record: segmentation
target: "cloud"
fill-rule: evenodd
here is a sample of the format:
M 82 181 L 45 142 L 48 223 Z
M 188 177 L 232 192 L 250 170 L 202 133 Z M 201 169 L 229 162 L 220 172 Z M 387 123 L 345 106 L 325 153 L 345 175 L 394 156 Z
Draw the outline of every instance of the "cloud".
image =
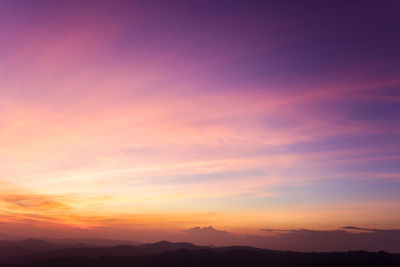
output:
M 247 235 L 237 234 L 215 229 L 211 226 L 207 227 L 195 227 L 185 231 L 185 241 L 206 245 L 212 244 L 221 246 L 234 245 L 245 245 L 254 246 L 267 249 L 303 251 L 307 252 L 314 251 L 338 251 L 361 250 L 377 251 L 384 250 L 390 252 L 400 252 L 400 240 L 398 237 L 399 230 L 388 230 L 363 228 L 352 226 L 343 227 L 343 229 L 333 230 L 294 229 L 275 229 L 267 228 L 260 230 L 266 232 L 273 232 L 277 234 L 264 236 L 260 235 Z M 369 232 L 353 232 L 348 230 L 369 230 Z
M 364 228 L 353 226 L 345 226 L 341 228 L 345 230 L 367 231 L 368 232 L 378 232 L 389 233 L 400 234 L 400 229 L 384 229 L 368 228 Z
M 183 231 L 185 233 L 184 237 L 185 241 L 194 242 L 199 244 L 208 245 L 225 245 L 233 242 L 236 237 L 232 234 L 226 231 L 216 229 L 210 225 L 211 226 L 205 227 L 201 227 L 197 226 Z
M 276 236 L 264 237 L 260 244 L 264 247 L 286 250 L 315 251 L 337 251 L 360 250 L 365 250 L 376 251 L 383 250 L 391 252 L 400 252 L 400 241 L 398 237 L 399 230 L 390 230 L 363 228 L 354 226 L 346 226 L 336 230 L 321 230 L 299 229 L 291 229 L 287 230 L 277 229 L 262 229 L 262 231 L 275 232 L 279 235 Z
M 44 195 L 28 195 L 24 194 L 22 195 L 10 195 L 0 196 L 0 201 L 2 201 L 12 205 L 13 206 L 18 208 L 27 209 L 39 210 L 46 209 L 46 210 L 53 209 L 67 209 L 68 206 L 56 200 L 52 197 Z
M 226 231 L 224 231 L 218 230 L 214 228 L 211 225 L 207 227 L 199 227 L 199 226 L 185 230 L 183 231 L 189 234 L 208 234 L 206 233 L 221 235 L 225 235 L 230 234 Z
M 292 232 L 297 230 L 291 229 L 284 229 L 268 228 L 264 228 L 266 229 L 261 229 L 261 231 L 272 232 Z

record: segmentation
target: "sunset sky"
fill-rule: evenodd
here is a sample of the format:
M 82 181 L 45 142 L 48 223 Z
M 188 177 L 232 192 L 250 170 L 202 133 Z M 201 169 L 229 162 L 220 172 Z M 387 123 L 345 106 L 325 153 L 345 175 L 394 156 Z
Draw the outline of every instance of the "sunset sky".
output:
M 29 236 L 97 236 L 149 241 L 165 238 L 176 239 L 197 227 L 212 227 L 240 235 L 267 235 L 262 229 L 309 229 L 328 230 L 350 225 L 369 228 L 400 229 L 400 8 L 399 1 L 152 1 L 61 1 L 0 0 L 0 232 Z

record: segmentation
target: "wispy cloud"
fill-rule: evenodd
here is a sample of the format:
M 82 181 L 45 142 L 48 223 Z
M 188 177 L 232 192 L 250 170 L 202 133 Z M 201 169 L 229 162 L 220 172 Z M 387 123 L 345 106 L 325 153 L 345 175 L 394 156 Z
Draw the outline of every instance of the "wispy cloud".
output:
M 41 195 L 6 195 L 0 197 L 0 201 L 8 203 L 18 208 L 36 210 L 36 209 L 40 210 L 63 209 L 68 208 L 68 206 L 56 200 L 52 197 Z

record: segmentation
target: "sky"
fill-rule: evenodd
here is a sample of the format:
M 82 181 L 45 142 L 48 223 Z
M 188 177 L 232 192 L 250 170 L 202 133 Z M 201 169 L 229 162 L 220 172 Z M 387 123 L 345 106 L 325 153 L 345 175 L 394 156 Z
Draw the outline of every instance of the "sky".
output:
M 400 32 L 399 1 L 155 1 L 91 1 L 0 0 L 0 232 L 31 236 L 42 235 L 59 237 L 94 236 L 151 241 L 162 239 L 178 240 L 200 231 L 258 237 L 270 235 L 265 229 L 291 230 L 310 229 L 323 232 L 355 230 L 345 226 L 384 230 L 400 229 Z

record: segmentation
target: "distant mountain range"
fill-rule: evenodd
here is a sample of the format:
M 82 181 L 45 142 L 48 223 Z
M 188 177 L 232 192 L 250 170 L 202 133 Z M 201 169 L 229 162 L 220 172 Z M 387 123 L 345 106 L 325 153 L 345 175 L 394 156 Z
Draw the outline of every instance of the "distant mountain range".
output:
M 0 241 L 3 240 L 11 241 L 18 240 L 22 240 L 26 239 L 26 238 L 18 236 L 12 235 L 1 233 L 0 234 Z
M 118 240 L 114 239 L 96 238 L 65 238 L 59 239 L 55 238 L 37 237 L 29 238 L 1 233 L 0 234 L 0 242 L 3 241 L 21 241 L 29 239 L 38 240 L 42 240 L 57 244 L 66 244 L 83 243 L 88 245 L 99 246 L 112 246 L 124 244 L 129 245 L 137 245 L 141 243 L 135 241 L 129 240 Z
M 400 254 L 392 254 L 384 252 L 370 252 L 362 251 L 315 253 L 305 253 L 286 251 L 275 251 L 243 246 L 217 247 L 196 246 L 190 243 L 174 243 L 165 241 L 149 244 L 140 244 L 132 245 L 124 244 L 109 246 L 97 246 L 92 244 L 102 241 L 113 243 L 117 240 L 92 239 L 77 239 L 55 240 L 59 243 L 38 239 L 28 239 L 24 240 L 0 240 L 0 267 L 26 267 L 55 266 L 59 267 L 68 266 L 74 267 L 87 266 L 129 266 L 133 267 L 140 266 L 269 266 L 329 266 L 400 266 Z M 89 244 L 80 241 L 89 240 Z
M 82 243 L 93 246 L 109 246 L 126 245 L 130 245 L 135 246 L 140 244 L 139 242 L 128 240 L 107 239 L 103 238 L 73 238 L 65 239 L 45 238 L 38 238 L 52 243 L 61 244 L 71 244 Z

